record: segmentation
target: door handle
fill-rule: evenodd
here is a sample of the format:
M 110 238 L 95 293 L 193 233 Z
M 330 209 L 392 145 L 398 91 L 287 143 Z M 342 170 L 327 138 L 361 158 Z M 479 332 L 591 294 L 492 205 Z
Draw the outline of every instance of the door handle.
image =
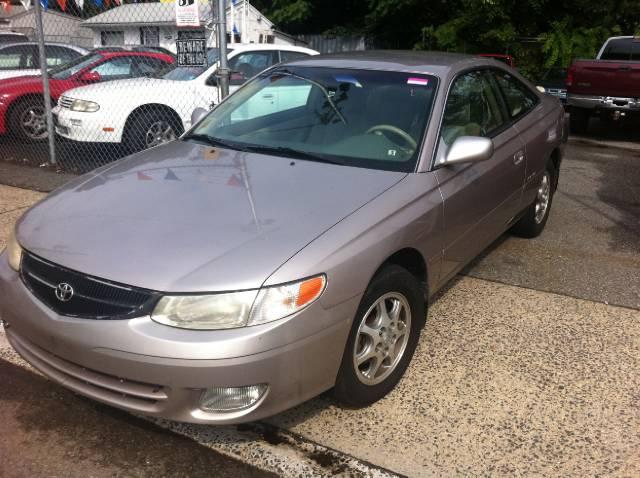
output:
M 513 160 L 513 164 L 518 165 L 524 160 L 525 156 L 523 151 L 518 151 L 518 152 L 514 154 Z

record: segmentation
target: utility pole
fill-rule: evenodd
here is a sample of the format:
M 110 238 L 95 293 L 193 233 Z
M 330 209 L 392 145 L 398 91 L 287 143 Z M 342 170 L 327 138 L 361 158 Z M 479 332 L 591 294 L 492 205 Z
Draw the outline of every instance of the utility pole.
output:
M 218 44 L 220 55 L 219 66 L 217 74 L 219 81 L 219 87 L 221 100 L 225 98 L 229 95 L 229 73 L 227 58 L 226 22 L 226 9 L 225 0 L 217 0 L 217 18 Z M 212 4 L 216 0 L 211 0 Z
M 45 51 L 44 38 L 42 19 L 42 8 L 39 0 L 35 0 L 35 14 L 40 67 L 43 85 L 43 95 L 45 110 L 46 128 L 47 126 L 50 164 L 56 165 L 55 142 L 55 135 L 53 123 L 52 108 L 49 80 Z

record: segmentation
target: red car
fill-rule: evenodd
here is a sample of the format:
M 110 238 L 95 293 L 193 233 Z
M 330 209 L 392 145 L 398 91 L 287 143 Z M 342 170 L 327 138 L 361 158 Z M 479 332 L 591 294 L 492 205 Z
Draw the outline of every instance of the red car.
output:
M 158 52 L 97 50 L 49 71 L 51 96 L 54 102 L 67 90 L 92 83 L 150 75 L 174 62 L 174 58 L 170 55 Z M 47 132 L 43 93 L 43 84 L 40 76 L 24 76 L 0 80 L 0 134 L 12 133 L 24 141 L 33 142 L 47 139 Z

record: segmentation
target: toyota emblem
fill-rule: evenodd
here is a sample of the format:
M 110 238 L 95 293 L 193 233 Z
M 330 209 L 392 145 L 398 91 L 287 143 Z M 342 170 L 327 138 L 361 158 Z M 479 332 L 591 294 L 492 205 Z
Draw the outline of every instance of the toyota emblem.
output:
M 55 290 L 55 294 L 58 300 L 62 302 L 68 302 L 73 297 L 74 293 L 74 289 L 70 284 L 66 283 L 61 283 L 57 285 Z

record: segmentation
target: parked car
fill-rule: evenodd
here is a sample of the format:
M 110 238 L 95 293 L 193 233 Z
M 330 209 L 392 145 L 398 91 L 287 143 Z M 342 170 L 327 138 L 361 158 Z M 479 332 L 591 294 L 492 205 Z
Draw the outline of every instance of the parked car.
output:
M 0 80 L 14 77 L 30 75 L 41 75 L 38 46 L 36 42 L 22 42 L 24 43 L 9 44 L 0 46 Z M 58 66 L 73 60 L 88 53 L 88 49 L 60 43 L 45 43 L 45 54 L 47 62 L 47 68 Z
M 567 68 L 555 67 L 547 70 L 543 75 L 536 83 L 539 86 L 543 88 L 545 93 L 557 97 L 565 105 L 567 101 L 567 89 L 566 85 L 567 73 Z
M 515 60 L 513 56 L 512 55 L 502 54 L 490 54 L 486 53 L 488 54 L 479 54 L 478 56 L 489 58 L 492 58 L 502 62 L 513 68 L 515 68 Z
M 160 74 L 157 78 L 144 81 L 128 80 L 110 84 L 108 88 L 98 85 L 86 86 L 69 91 L 63 96 L 54 112 L 57 118 L 57 134 L 75 141 L 88 142 L 124 143 L 132 152 L 173 140 L 191 126 L 191 113 L 198 107 L 209 109 L 216 103 L 219 96 L 217 79 L 218 49 L 209 51 L 209 67 L 205 69 L 174 67 Z M 319 54 L 315 51 L 301 47 L 282 45 L 252 45 L 240 46 L 228 54 L 229 67 L 233 72 L 230 83 L 232 92 L 257 73 L 279 62 Z M 79 100 L 99 105 L 97 111 L 74 111 L 67 106 Z
M 19 221 L 0 260 L 0 305 L 8 339 L 18 353 L 51 379 L 76 392 L 123 409 L 182 421 L 222 424 L 254 420 L 280 412 L 331 388 L 340 401 L 356 407 L 370 405 L 393 389 L 409 365 L 424 324 L 428 299 L 465 265 L 507 229 L 526 237 L 538 236 L 545 227 L 557 183 L 565 140 L 564 112 L 558 100 L 540 93 L 512 69 L 478 57 L 418 52 L 363 52 L 305 59 L 268 69 L 220 104 L 177 141 L 147 150 L 72 182 L 30 209 Z
M 75 59 L 50 71 L 50 85 L 51 97 L 55 102 L 64 92 L 77 86 L 149 75 L 173 63 L 173 57 L 160 53 L 130 52 L 98 51 Z M 41 76 L 29 76 L 0 80 L 0 134 L 12 133 L 24 141 L 40 141 L 47 138 L 47 131 L 44 104 L 42 99 L 43 87 Z M 79 108 L 82 102 L 68 107 Z
M 0 46 L 8 44 L 27 42 L 29 41 L 28 36 L 22 33 L 10 31 L 0 31 Z
M 586 132 L 590 116 L 598 115 L 606 121 L 617 120 L 624 116 L 637 114 L 640 110 L 640 38 L 625 36 L 610 38 L 604 43 L 595 60 L 577 60 L 571 66 L 568 72 L 567 83 L 568 103 L 571 109 L 570 115 L 572 132 L 580 133 Z

